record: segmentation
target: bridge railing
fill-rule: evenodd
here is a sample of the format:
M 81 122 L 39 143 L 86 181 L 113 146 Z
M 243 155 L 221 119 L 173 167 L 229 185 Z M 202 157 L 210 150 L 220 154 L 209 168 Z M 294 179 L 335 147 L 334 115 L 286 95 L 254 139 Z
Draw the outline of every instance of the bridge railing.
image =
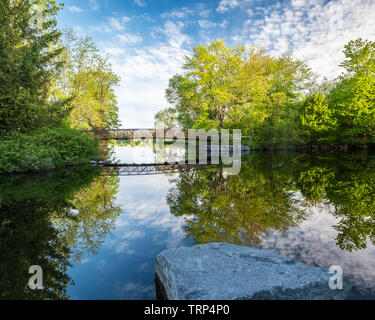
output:
M 188 139 L 188 130 L 170 129 L 112 129 L 106 130 L 103 129 L 99 130 L 87 130 L 83 132 L 94 134 L 97 138 L 102 140 L 119 139 L 155 139 L 158 137 L 157 134 L 162 135 L 163 139 L 167 134 L 169 132 L 175 130 L 179 132 L 179 133 L 183 132 L 184 136 L 184 139 Z
M 108 140 L 115 139 L 113 140 L 126 139 L 155 139 L 161 136 L 163 139 L 168 136 L 173 136 L 173 131 L 177 132 L 176 133 L 174 139 L 180 139 L 182 132 L 184 136 L 184 140 L 190 139 L 188 130 L 172 129 L 158 129 L 152 128 L 154 129 L 109 129 L 107 130 L 105 129 L 87 130 L 83 132 L 94 134 L 98 139 L 103 140 Z M 242 138 L 251 138 L 246 136 L 242 136 Z M 193 139 L 195 140 L 198 138 L 194 137 Z M 210 138 L 208 136 L 208 141 Z

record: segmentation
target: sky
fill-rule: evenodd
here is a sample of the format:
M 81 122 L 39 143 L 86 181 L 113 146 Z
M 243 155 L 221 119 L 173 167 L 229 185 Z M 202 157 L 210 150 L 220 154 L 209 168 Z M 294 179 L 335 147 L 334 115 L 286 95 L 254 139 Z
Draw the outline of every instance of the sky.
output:
M 291 50 L 295 57 L 303 60 L 321 77 L 332 79 L 338 76 L 342 71 L 338 66 L 344 57 L 342 52 L 346 43 L 361 37 L 375 42 L 375 0 L 286 0 L 280 1 L 262 0 L 88 0 L 63 0 L 65 6 L 58 18 L 60 28 L 72 27 L 78 35 L 87 35 L 93 38 L 102 54 L 108 55 L 114 71 L 121 79 L 120 85 L 115 89 L 119 107 L 119 115 L 123 128 L 152 128 L 154 124 L 154 115 L 159 111 L 169 106 L 165 98 L 165 90 L 168 86 L 168 81 L 174 74 L 182 72 L 181 68 L 184 62 L 184 57 L 191 54 L 192 47 L 218 39 L 224 39 L 228 46 L 245 45 L 253 45 L 267 48 L 270 55 L 278 56 Z

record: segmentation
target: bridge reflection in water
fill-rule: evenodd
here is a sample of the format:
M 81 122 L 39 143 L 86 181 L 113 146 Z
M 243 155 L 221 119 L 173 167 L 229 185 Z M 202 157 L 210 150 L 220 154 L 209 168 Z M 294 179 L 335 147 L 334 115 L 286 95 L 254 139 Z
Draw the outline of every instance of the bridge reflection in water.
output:
M 204 159 L 203 163 L 189 163 L 189 161 L 179 162 L 174 163 L 170 158 L 175 158 L 179 153 L 166 155 L 161 152 L 162 156 L 157 160 L 158 156 L 154 143 L 155 158 L 153 163 L 130 163 L 130 160 L 125 163 L 106 163 L 101 165 L 102 169 L 102 175 L 109 176 L 115 175 L 120 176 L 154 175 L 161 174 L 171 174 L 186 171 L 194 171 L 203 170 L 212 167 L 221 165 L 211 161 L 211 156 L 215 155 L 215 157 L 221 155 L 221 149 L 226 146 L 216 146 L 217 150 L 210 144 L 211 138 L 208 134 L 207 139 L 208 145 L 206 144 L 198 147 L 197 156 L 194 156 L 196 161 L 201 162 L 200 159 L 202 150 L 199 148 L 207 148 L 207 153 L 202 154 Z M 114 129 L 110 130 L 88 130 L 84 132 L 92 134 L 99 140 L 135 140 L 148 141 L 161 138 L 161 140 L 197 140 L 198 136 L 190 137 L 188 130 L 170 129 Z M 187 156 L 186 144 L 175 146 L 175 151 L 182 148 L 183 153 L 179 154 L 185 158 Z M 228 156 L 233 157 L 233 146 L 228 147 Z M 161 158 L 164 160 L 168 157 L 169 161 L 160 163 Z
M 178 163 L 173 164 L 110 164 L 102 166 L 102 175 L 107 176 L 130 176 L 147 175 L 170 174 L 176 173 L 184 171 L 196 171 L 203 170 L 208 168 L 220 166 L 221 165 L 209 164 L 198 164 Z

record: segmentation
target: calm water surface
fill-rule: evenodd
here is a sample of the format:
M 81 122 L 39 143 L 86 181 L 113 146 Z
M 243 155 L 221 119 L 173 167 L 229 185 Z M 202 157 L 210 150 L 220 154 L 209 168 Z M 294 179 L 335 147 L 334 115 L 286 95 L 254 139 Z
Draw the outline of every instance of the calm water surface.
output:
M 339 264 L 355 285 L 352 297 L 375 298 L 375 163 L 374 156 L 359 154 L 338 154 L 308 155 L 297 153 L 269 153 L 254 152 L 244 157 L 240 174 L 229 176 L 219 167 L 206 167 L 201 170 L 186 169 L 175 173 L 131 176 L 97 167 L 85 167 L 65 169 L 42 175 L 16 175 L 0 177 L 0 298 L 7 299 L 47 298 L 58 299 L 155 299 L 154 264 L 156 255 L 164 249 L 210 242 L 227 242 L 261 248 L 279 253 L 311 265 L 325 267 Z M 114 147 L 114 156 L 119 162 L 134 163 L 153 163 L 158 161 L 153 144 L 132 144 Z M 26 286 L 29 278 L 28 269 L 31 265 L 43 266 L 45 290 L 30 291 Z M 182 152 L 173 152 L 177 158 L 182 156 Z

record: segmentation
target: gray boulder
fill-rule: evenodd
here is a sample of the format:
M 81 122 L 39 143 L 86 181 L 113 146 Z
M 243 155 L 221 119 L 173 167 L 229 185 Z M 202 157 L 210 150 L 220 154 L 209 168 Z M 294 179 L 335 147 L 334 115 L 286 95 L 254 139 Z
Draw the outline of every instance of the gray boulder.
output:
M 345 299 L 350 293 L 351 285 L 345 276 L 343 280 L 343 289 L 332 290 L 329 286 L 329 280 L 332 276 L 327 269 L 311 266 L 274 253 L 253 248 L 222 243 L 213 243 L 198 246 L 169 249 L 162 252 L 157 256 L 155 270 L 157 283 L 164 299 L 177 300 L 199 300 L 274 299 Z

